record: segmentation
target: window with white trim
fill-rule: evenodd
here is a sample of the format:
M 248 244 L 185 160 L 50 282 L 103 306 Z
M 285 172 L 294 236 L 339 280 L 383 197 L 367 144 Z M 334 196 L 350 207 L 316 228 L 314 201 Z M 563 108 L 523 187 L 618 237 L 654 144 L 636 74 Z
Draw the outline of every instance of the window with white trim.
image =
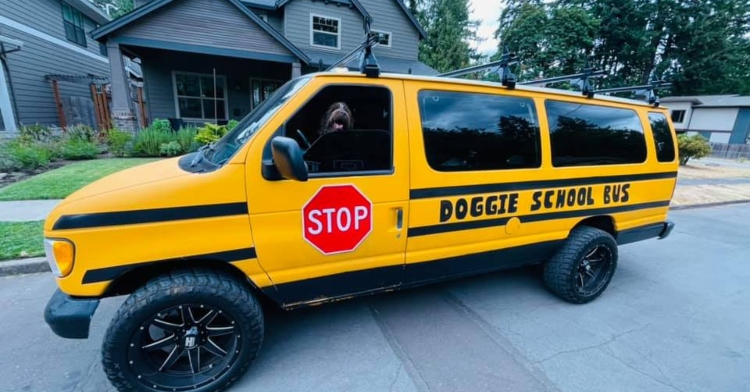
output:
M 322 47 L 336 49 L 340 49 L 340 19 L 311 14 L 311 46 Z
M 68 4 L 64 2 L 61 2 L 65 32 L 67 40 L 75 43 L 84 47 L 88 46 L 87 45 L 85 33 L 83 17 L 79 11 Z
M 179 72 L 174 72 L 174 85 L 177 115 L 181 119 L 192 119 L 210 121 L 227 120 L 226 90 L 226 78 L 222 75 L 216 75 L 215 80 L 213 75 L 209 74 L 203 74 Z
M 378 34 L 378 38 L 379 46 L 387 47 L 391 47 L 391 33 L 389 32 L 382 31 L 372 30 L 372 32 Z

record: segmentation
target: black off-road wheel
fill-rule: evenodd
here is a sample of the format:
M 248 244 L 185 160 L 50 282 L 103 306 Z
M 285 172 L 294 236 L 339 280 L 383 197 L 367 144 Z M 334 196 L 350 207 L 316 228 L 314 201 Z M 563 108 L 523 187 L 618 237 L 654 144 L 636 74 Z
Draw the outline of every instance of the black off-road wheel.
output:
M 192 269 L 165 274 L 153 279 L 130 295 L 115 315 L 106 333 L 102 348 L 104 370 L 111 383 L 120 391 L 185 391 L 214 392 L 224 390 L 244 374 L 259 352 L 263 340 L 264 320 L 259 302 L 246 286 L 229 275 L 205 269 Z
M 618 258 L 618 251 L 617 244 L 613 237 L 605 231 L 593 227 L 581 226 L 572 230 L 567 240 L 560 250 L 544 265 L 543 274 L 544 281 L 548 290 L 565 301 L 576 304 L 584 304 L 592 301 L 601 295 L 609 284 L 616 270 Z

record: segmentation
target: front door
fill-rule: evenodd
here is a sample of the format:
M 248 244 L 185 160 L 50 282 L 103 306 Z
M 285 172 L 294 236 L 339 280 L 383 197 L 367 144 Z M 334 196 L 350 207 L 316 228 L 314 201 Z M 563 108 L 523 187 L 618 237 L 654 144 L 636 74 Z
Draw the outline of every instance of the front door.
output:
M 265 179 L 259 168 L 262 155 L 269 160 L 269 136 L 261 143 L 253 143 L 248 156 L 248 199 L 251 223 L 259 261 L 276 288 L 267 290 L 268 294 L 287 306 L 318 301 L 395 286 L 401 283 L 406 245 L 406 231 L 404 224 L 408 218 L 409 182 L 408 139 L 402 82 L 382 79 L 337 78 L 335 84 L 325 78 L 315 78 L 280 114 L 269 126 L 277 130 L 275 134 L 295 138 L 305 151 L 311 178 L 306 182 Z

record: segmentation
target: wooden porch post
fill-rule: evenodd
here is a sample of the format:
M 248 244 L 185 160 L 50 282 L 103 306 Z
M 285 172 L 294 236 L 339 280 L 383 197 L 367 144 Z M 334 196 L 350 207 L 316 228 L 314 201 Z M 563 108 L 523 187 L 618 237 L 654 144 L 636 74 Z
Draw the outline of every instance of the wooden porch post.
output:
M 53 79 L 52 82 L 53 92 L 60 124 L 64 131 L 67 126 L 64 113 L 59 91 L 58 81 Z
M 104 131 L 104 124 L 103 120 L 101 103 L 99 97 L 95 83 L 90 83 L 90 88 L 91 96 L 93 101 L 96 117 L 96 122 L 98 127 L 100 131 Z

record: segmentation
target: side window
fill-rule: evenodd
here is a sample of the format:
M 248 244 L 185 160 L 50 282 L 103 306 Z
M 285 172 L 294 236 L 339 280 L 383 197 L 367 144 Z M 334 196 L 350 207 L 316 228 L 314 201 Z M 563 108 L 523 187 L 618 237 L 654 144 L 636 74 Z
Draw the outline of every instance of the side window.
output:
M 555 101 L 546 101 L 546 109 L 548 118 L 553 166 L 560 167 L 591 165 L 608 165 L 641 163 L 646 160 L 647 152 L 643 128 L 639 118 L 634 110 Z
M 343 175 L 350 175 L 354 173 L 391 171 L 393 166 L 393 120 L 391 91 L 387 87 L 356 85 L 331 85 L 322 89 L 284 124 L 282 133 L 286 136 L 296 139 L 303 150 L 310 175 L 339 173 Z
M 674 162 L 675 157 L 673 134 L 668 124 L 666 116 L 660 113 L 649 113 L 649 118 L 655 144 L 658 162 Z
M 540 143 L 540 133 L 533 100 L 526 98 L 474 93 L 422 90 L 418 95 L 426 158 L 428 163 L 432 169 L 443 172 L 456 171 L 469 171 L 538 168 L 541 164 Z

